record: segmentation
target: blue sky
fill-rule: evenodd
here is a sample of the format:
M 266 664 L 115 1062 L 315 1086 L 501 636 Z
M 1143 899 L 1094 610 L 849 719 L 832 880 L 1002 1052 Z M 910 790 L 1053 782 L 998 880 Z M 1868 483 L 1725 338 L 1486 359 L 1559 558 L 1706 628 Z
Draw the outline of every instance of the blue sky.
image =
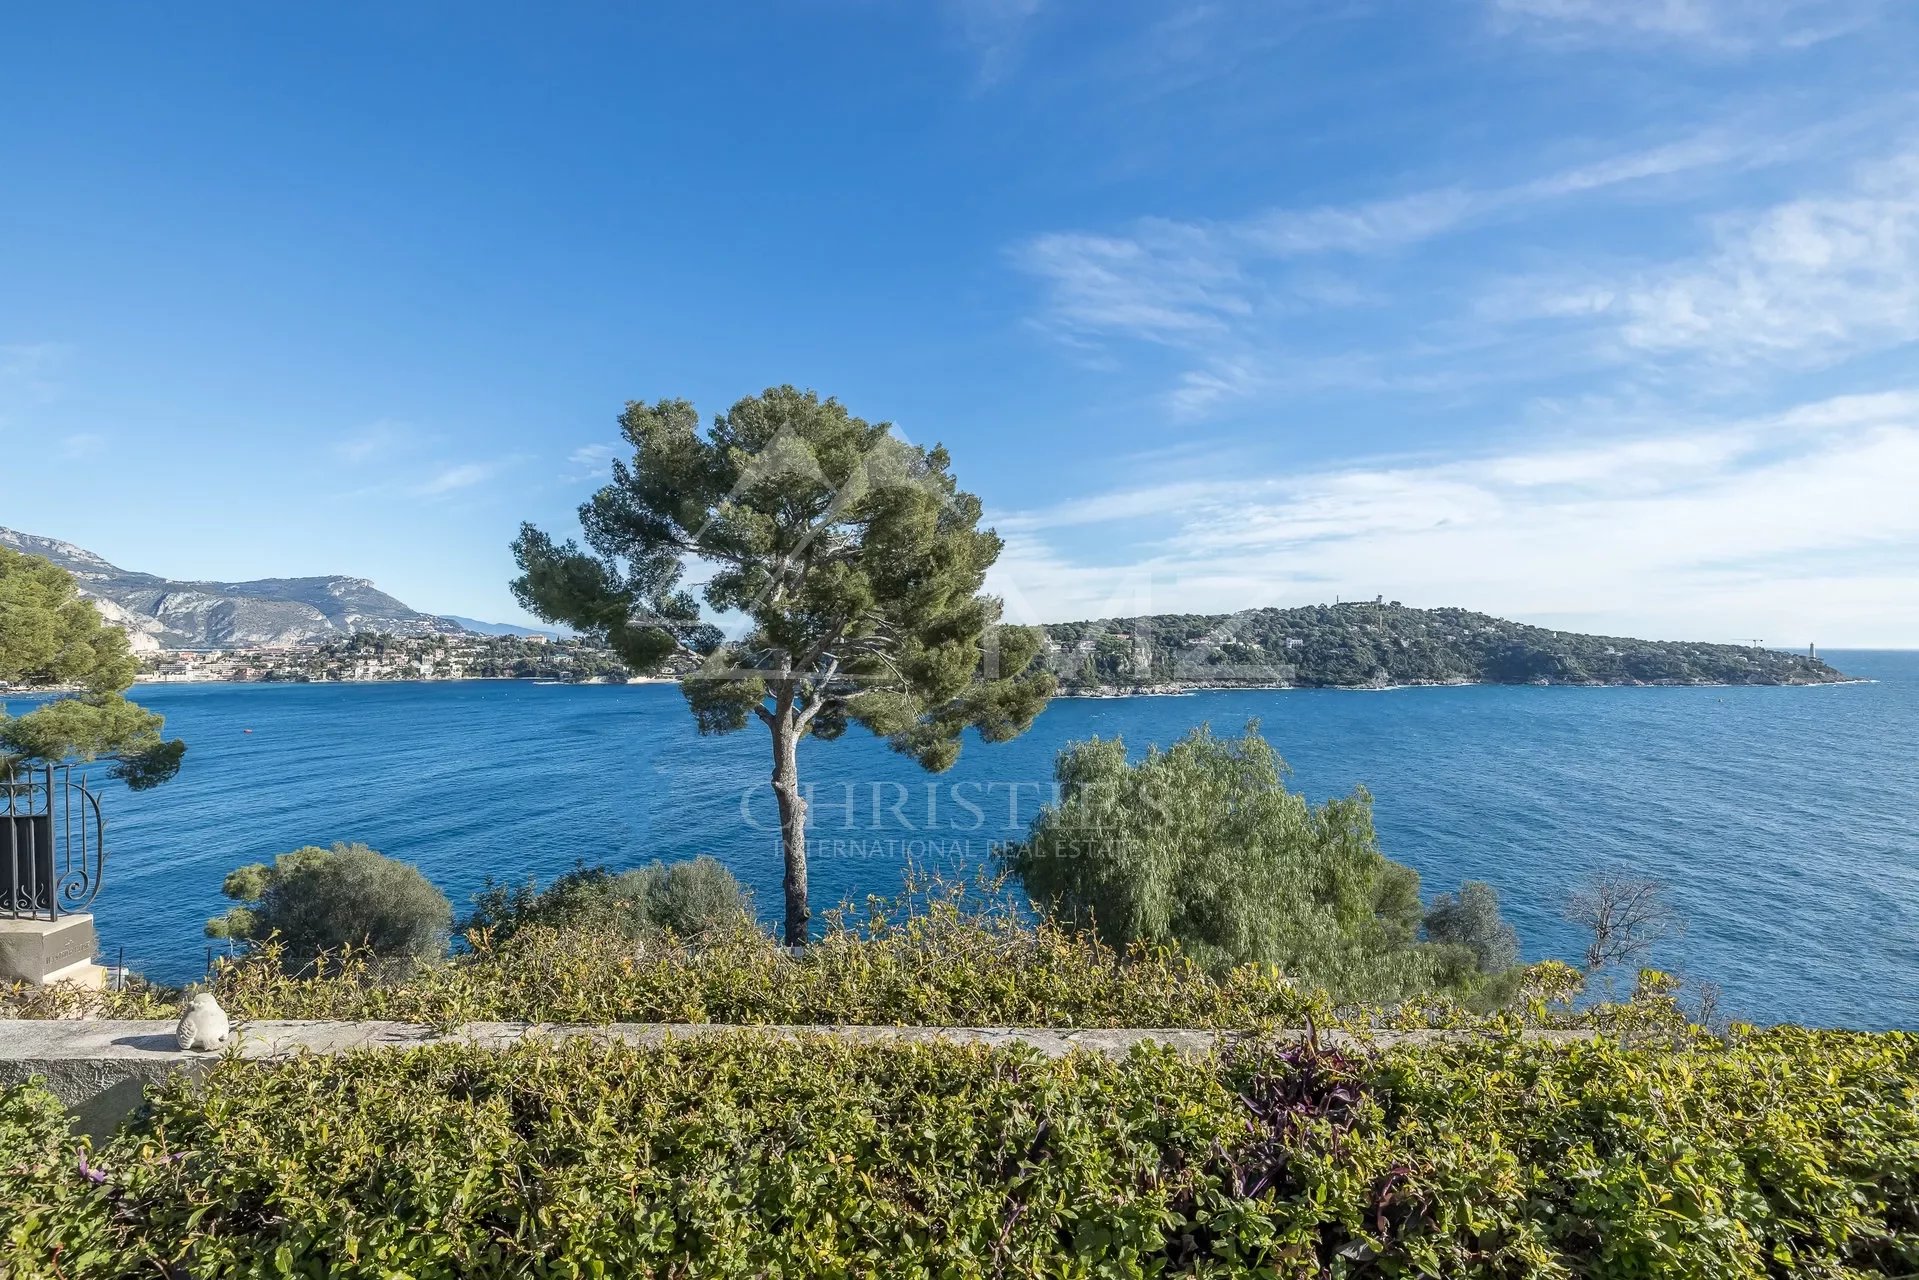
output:
M 1370 597 L 1467 606 L 1555 626 L 1683 638 L 1919 646 L 1919 5 L 1891 0 L 1333 0 L 1140 4 L 1114 0 L 800 0 L 770 5 L 16 6 L 0 52 L 0 524 L 78 542 L 124 565 L 178 577 L 364 575 L 421 609 L 512 619 L 507 545 L 522 518 L 563 530 L 601 472 L 623 401 L 685 395 L 708 413 L 771 383 L 810 385 L 922 442 L 942 441 L 1010 544 L 995 582 L 1016 617 L 1045 619 Z

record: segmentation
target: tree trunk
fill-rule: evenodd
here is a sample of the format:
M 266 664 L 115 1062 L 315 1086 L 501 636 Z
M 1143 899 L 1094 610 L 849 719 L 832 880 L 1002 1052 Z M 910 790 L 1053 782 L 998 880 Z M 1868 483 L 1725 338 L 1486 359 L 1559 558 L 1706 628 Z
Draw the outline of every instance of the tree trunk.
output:
M 809 940 L 809 919 L 805 824 L 806 803 L 800 792 L 797 765 L 798 731 L 783 708 L 772 727 L 774 762 L 772 782 L 779 808 L 784 862 L 785 942 L 789 947 L 805 946 Z

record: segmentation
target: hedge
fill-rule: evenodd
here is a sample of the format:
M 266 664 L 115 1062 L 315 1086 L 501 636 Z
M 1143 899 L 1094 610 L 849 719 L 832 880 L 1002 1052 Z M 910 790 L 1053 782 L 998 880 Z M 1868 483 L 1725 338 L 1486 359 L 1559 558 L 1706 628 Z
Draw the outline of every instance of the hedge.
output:
M 1337 1006 L 1324 992 L 1295 985 L 1272 966 L 1246 965 L 1215 973 L 1170 948 L 1114 950 L 1092 936 L 1009 916 L 972 915 L 943 908 L 857 931 L 837 928 L 796 956 L 750 926 L 691 944 L 672 939 L 636 940 L 616 931 L 526 926 L 498 945 L 479 934 L 470 952 L 401 973 L 362 952 L 321 956 L 301 974 L 288 974 L 277 943 L 217 964 L 209 983 L 224 1008 L 240 1019 L 398 1020 L 446 1026 L 475 1021 L 1028 1026 L 1249 1028 L 1306 1025 L 1478 1025 L 1486 1020 L 1443 997 L 1417 997 L 1389 1007 Z M 123 992 L 87 992 L 72 988 L 0 987 L 0 1018 L 72 1017 L 163 1018 L 178 1016 L 181 993 L 136 985 Z M 1582 981 L 1568 966 L 1548 961 L 1525 972 L 1524 996 L 1506 1016 L 1608 1026 L 1616 1005 L 1572 1013 L 1569 1002 Z
M 277 943 L 218 965 L 210 985 L 230 1014 L 255 1019 L 391 1019 L 449 1025 L 467 1021 L 644 1022 L 1098 1026 L 1246 1026 L 1332 1014 L 1323 996 L 1298 989 L 1270 967 L 1251 966 L 1216 976 L 1171 951 L 1122 952 L 1042 923 L 937 912 L 872 932 L 834 931 L 795 957 L 755 928 L 689 943 L 636 940 L 614 931 L 528 926 L 498 945 L 482 936 L 468 953 L 395 977 L 390 966 L 360 954 L 324 956 L 301 975 L 287 975 Z M 103 994 L 23 988 L 0 992 L 0 1017 L 162 1017 L 178 1014 L 178 993 L 148 990 Z
M 745 1032 L 649 1047 L 534 1041 L 498 1053 L 455 1046 L 214 1065 L 203 1081 L 165 1086 L 147 1114 L 103 1152 L 66 1150 L 32 1089 L 0 1096 L 4 1238 L 23 1273 L 78 1277 L 117 1275 L 416 1277 L 571 1276 L 1524 1276 L 1711 1277 L 1908 1275 L 1919 1265 L 1919 1037 L 1777 1029 L 1656 1049 L 1599 1038 L 1563 1046 L 1494 1035 L 1372 1054 L 1269 1041 L 1199 1058 L 1148 1047 L 1117 1060 L 1083 1053 L 1052 1061 L 1024 1049 L 781 1040 Z

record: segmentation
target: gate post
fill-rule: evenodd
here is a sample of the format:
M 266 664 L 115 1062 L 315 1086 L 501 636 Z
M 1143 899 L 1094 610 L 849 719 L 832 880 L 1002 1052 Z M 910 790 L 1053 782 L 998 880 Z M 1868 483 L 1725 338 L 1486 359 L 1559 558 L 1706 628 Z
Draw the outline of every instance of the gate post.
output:
M 68 764 L 11 767 L 0 779 L 0 982 L 26 982 L 39 985 L 70 981 L 96 990 L 104 985 L 104 970 L 92 961 L 98 943 L 92 914 L 84 910 L 98 892 L 104 869 L 104 821 L 96 798 Z
M 92 913 L 61 916 L 57 919 L 0 917 L 0 982 L 24 981 L 39 986 L 70 980 L 95 991 L 104 987 L 105 970 L 92 961 L 98 944 Z

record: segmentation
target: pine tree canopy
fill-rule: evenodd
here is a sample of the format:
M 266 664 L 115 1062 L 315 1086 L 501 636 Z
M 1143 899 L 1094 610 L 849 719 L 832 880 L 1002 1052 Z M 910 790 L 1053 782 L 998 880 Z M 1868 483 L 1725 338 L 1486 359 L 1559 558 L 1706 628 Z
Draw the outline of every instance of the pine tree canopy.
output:
M 43 559 L 0 547 L 0 682 L 30 690 L 41 688 L 78 689 L 14 718 L 0 709 L 0 779 L 22 764 L 116 757 L 115 774 L 137 790 L 155 786 L 177 774 L 186 745 L 161 739 L 162 718 L 123 697 L 138 670 L 124 631 L 105 622 L 95 607 L 81 596 L 70 573 Z
M 682 685 L 702 733 L 725 733 L 790 710 L 799 734 L 833 739 L 856 721 L 935 771 L 951 766 L 968 726 L 990 741 L 1007 740 L 1026 729 L 1054 689 L 1052 676 L 1032 669 L 1043 638 L 1036 628 L 999 626 L 1000 602 L 981 593 L 985 575 L 1001 550 L 1000 538 L 978 526 L 980 502 L 958 488 L 943 448 L 922 449 L 810 392 L 783 387 L 739 401 L 702 435 L 693 405 L 681 400 L 628 404 L 620 426 L 635 455 L 580 510 L 588 551 L 525 526 L 514 548 L 522 571 L 514 592 L 530 612 L 605 637 L 630 667 L 652 673 L 676 655 L 698 656 L 701 668 Z M 694 562 L 713 567 L 702 597 L 715 613 L 743 617 L 750 626 L 737 640 L 725 641 L 680 582 Z

